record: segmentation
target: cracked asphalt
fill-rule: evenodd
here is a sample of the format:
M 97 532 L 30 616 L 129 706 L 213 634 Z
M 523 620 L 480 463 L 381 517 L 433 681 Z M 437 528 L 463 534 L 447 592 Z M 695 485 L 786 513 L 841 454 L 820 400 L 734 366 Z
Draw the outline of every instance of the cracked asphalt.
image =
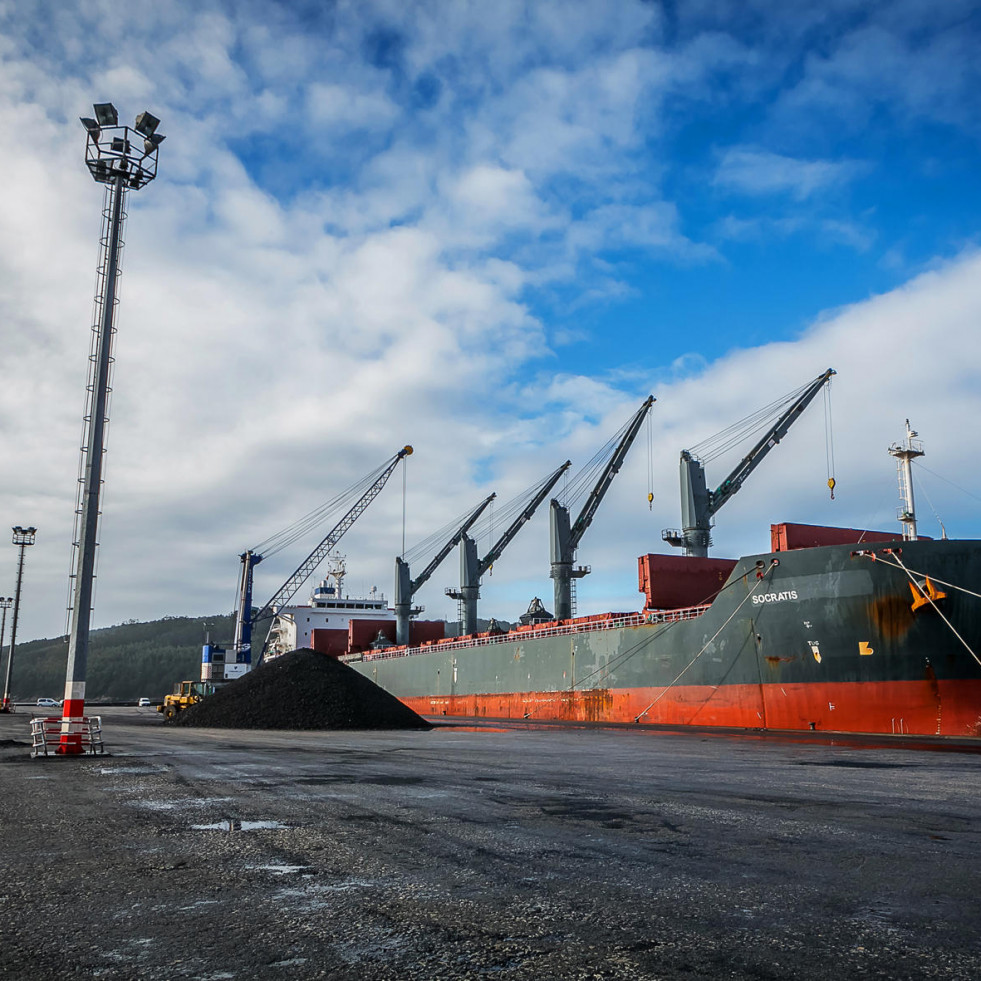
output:
M 439 727 L 431 731 L 305 732 L 188 729 L 165 726 L 151 709 L 104 709 L 107 757 L 30 759 L 29 709 L 0 717 L 0 969 L 3 978 L 208 979 L 788 979 L 955 979 L 981 978 L 980 754 L 961 752 L 632 729 L 545 727 Z

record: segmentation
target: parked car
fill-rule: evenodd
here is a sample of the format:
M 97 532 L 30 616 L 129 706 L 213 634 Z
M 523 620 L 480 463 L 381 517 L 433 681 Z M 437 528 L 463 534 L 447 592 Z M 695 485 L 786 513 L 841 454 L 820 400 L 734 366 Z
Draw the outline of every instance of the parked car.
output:
M 52 698 L 44 697 L 38 699 L 36 703 L 38 707 L 48 707 L 57 708 L 61 706 L 60 702 Z
M 150 707 L 151 703 L 150 699 L 146 697 L 141 697 L 138 701 L 138 707 Z

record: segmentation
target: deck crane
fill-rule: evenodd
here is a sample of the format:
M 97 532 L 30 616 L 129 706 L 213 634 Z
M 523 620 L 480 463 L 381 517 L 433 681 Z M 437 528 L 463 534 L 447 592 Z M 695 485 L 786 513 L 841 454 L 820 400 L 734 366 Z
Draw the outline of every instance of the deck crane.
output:
M 571 523 L 569 510 L 556 499 L 550 501 L 550 576 L 553 580 L 554 614 L 556 620 L 572 618 L 572 581 L 590 573 L 588 565 L 574 568 L 575 554 L 581 540 L 592 521 L 615 476 L 618 472 L 655 399 L 650 395 L 626 425 L 621 438 L 597 480 L 575 522 Z
M 567 460 L 544 480 L 535 492 L 528 504 L 523 508 L 512 523 L 482 559 L 478 559 L 476 542 L 465 531 L 460 538 L 460 589 L 447 588 L 444 593 L 460 602 L 462 614 L 462 631 L 463 635 L 475 633 L 477 626 L 477 601 L 479 597 L 480 579 L 500 556 L 525 522 L 530 519 L 562 475 L 572 464 Z
M 666 529 L 662 534 L 662 539 L 675 547 L 683 548 L 687 556 L 706 557 L 711 543 L 711 530 L 716 512 L 737 493 L 745 481 L 770 451 L 785 435 L 807 406 L 836 372 L 830 368 L 787 398 L 790 402 L 789 406 L 713 492 L 707 489 L 703 463 L 691 450 L 682 450 L 680 462 L 682 530 Z
M 251 549 L 240 556 L 242 566 L 239 587 L 233 654 L 237 663 L 247 663 L 251 661 L 252 632 L 254 625 L 272 613 L 274 608 L 280 608 L 289 602 L 296 593 L 380 492 L 399 463 L 414 451 L 407 444 L 383 465 L 377 476 L 351 508 L 290 576 L 275 594 L 255 613 L 252 609 L 253 575 L 255 567 L 264 557 Z M 264 655 L 264 648 L 256 663 L 260 664 Z
M 412 613 L 411 605 L 412 597 L 428 580 L 437 568 L 495 498 L 496 494 L 492 493 L 469 512 L 466 518 L 434 556 L 422 572 L 415 579 L 411 578 L 409 563 L 401 557 L 396 557 L 396 567 L 394 605 L 396 620 L 396 642 L 400 645 L 410 644 L 410 620 Z

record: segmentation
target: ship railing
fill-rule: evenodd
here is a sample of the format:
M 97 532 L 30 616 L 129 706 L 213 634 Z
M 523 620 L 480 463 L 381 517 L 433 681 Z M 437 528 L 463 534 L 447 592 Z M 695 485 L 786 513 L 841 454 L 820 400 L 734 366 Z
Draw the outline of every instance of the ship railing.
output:
M 702 604 L 696 606 L 670 610 L 649 610 L 642 614 L 645 623 L 660 623 L 684 620 L 694 619 L 700 616 L 709 608 L 711 604 Z
M 709 608 L 709 604 L 673 610 L 652 610 L 602 619 L 598 618 L 578 622 L 547 625 L 531 630 L 514 631 L 486 636 L 478 636 L 460 640 L 444 640 L 422 647 L 401 647 L 382 650 L 366 651 L 349 659 L 368 661 L 400 657 L 423 653 L 448 651 L 493 645 L 501 643 L 514 643 L 551 637 L 691 619 L 698 617 Z

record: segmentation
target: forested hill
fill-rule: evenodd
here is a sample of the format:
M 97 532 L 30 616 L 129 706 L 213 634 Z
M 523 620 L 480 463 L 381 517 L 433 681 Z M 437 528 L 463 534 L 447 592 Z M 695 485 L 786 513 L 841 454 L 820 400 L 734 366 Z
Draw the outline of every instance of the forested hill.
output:
M 213 615 L 199 618 L 170 617 L 150 622 L 131 622 L 93 631 L 90 636 L 90 647 L 86 675 L 86 701 L 126 701 L 146 697 L 156 700 L 172 690 L 175 681 L 200 678 L 201 652 L 207 630 L 213 642 L 231 644 L 235 618 L 230 615 Z M 68 649 L 67 638 L 61 637 L 17 644 L 11 678 L 11 696 L 14 701 L 32 701 L 43 696 L 61 699 L 64 693 Z M 8 646 L 5 642 L 1 663 L 5 670 Z
M 90 636 L 90 648 L 86 676 L 86 701 L 134 701 L 142 696 L 158 701 L 180 680 L 200 678 L 202 649 L 207 630 L 213 642 L 230 646 L 234 630 L 234 615 L 215 615 L 200 618 L 169 617 L 149 622 L 130 622 L 93 631 Z M 67 637 L 17 643 L 11 680 L 11 697 L 16 702 L 33 701 L 43 696 L 61 699 L 64 693 L 68 648 Z M 446 624 L 446 636 L 457 636 L 460 631 L 460 623 L 451 622 Z M 256 625 L 254 637 L 264 638 L 269 620 Z M 478 631 L 487 630 L 491 621 L 478 619 Z M 0 663 L 0 673 L 6 666 L 7 648 L 5 644 Z M 497 626 L 507 631 L 512 625 L 501 619 Z

